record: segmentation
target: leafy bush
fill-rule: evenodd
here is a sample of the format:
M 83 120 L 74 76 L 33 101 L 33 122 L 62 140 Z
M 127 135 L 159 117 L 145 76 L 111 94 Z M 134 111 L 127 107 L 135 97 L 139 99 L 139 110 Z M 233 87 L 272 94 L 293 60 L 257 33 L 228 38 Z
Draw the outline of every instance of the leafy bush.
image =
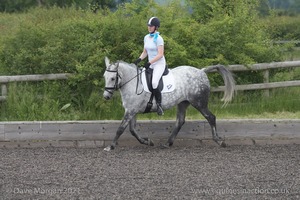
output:
M 278 40 L 299 40 L 300 36 L 300 26 L 299 28 L 300 19 L 299 17 L 281 16 L 275 16 L 273 15 L 269 17 L 264 19 L 263 22 L 268 30 L 271 36 L 275 41 Z

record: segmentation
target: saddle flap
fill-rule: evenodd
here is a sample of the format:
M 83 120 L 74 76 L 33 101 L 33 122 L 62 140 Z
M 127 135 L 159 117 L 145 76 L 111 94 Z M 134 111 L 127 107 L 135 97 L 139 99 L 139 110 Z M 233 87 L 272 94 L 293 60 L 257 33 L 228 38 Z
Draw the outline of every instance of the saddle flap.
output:
M 175 82 L 173 74 L 171 73 L 172 71 L 167 68 L 166 68 L 164 73 L 166 73 L 166 75 L 163 75 L 159 82 L 159 84 L 158 89 L 163 93 L 172 92 L 175 88 Z M 150 68 L 146 70 L 144 69 L 143 68 L 144 73 L 142 73 L 142 82 L 144 89 L 144 91 L 151 93 L 152 93 L 153 90 L 152 85 L 152 75 L 153 69 Z
M 163 76 L 165 76 L 169 74 L 169 70 L 167 64 L 163 73 Z

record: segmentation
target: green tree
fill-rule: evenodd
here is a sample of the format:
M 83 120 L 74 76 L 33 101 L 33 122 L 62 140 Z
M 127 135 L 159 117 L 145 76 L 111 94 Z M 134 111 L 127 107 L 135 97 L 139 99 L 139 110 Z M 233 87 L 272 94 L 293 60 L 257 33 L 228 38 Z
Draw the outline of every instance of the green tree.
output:
M 22 12 L 27 10 L 33 7 L 50 7 L 54 6 L 63 7 L 67 7 L 74 6 L 79 7 L 84 9 L 89 8 L 96 12 L 97 10 L 106 8 L 107 7 L 111 9 L 116 9 L 117 5 L 121 3 L 127 2 L 129 0 L 87 0 L 89 1 L 83 0 L 13 0 L 15 1 L 7 0 L 1 0 L 0 3 L 0 12 Z
M 260 16 L 268 16 L 270 13 L 270 7 L 269 0 L 260 0 L 260 2 L 257 8 L 258 12 L 259 12 Z
M 0 3 L 0 12 L 10 12 L 8 13 L 14 12 L 18 12 L 23 11 L 31 7 L 36 6 L 37 6 L 37 1 L 35 0 L 13 0 L 15 1 L 7 0 L 1 0 Z

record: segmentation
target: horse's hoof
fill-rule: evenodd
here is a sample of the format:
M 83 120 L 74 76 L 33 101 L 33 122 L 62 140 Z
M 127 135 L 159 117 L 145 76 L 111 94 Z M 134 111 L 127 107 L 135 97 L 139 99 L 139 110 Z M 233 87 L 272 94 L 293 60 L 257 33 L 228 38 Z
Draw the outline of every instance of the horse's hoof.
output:
M 169 149 L 170 147 L 171 146 L 167 143 L 168 144 L 161 144 L 161 148 L 164 149 Z
M 112 146 L 106 146 L 108 147 L 104 148 L 104 151 L 108 152 L 114 149 Z
M 227 143 L 226 145 L 225 141 L 221 141 L 220 144 L 220 146 L 224 148 L 227 147 Z
M 154 146 L 154 142 L 153 144 L 152 140 L 148 139 L 148 145 L 150 146 Z
M 154 146 L 154 144 L 151 139 L 150 139 L 146 137 L 147 138 L 141 138 L 145 141 L 143 142 L 141 143 L 144 144 L 145 144 L 149 146 Z

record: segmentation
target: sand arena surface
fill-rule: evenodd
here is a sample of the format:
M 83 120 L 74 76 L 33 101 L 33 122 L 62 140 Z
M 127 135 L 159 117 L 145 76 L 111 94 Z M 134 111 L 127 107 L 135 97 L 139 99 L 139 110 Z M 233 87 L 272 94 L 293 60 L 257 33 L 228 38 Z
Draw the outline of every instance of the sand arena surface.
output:
M 200 146 L 188 147 L 173 147 L 169 149 L 162 149 L 158 147 L 139 146 L 125 147 L 118 147 L 114 151 L 106 152 L 98 148 L 36 148 L 0 149 L 0 199 L 129 199 L 300 199 L 300 145 L 294 145 L 230 146 L 226 148 L 204 144 Z

